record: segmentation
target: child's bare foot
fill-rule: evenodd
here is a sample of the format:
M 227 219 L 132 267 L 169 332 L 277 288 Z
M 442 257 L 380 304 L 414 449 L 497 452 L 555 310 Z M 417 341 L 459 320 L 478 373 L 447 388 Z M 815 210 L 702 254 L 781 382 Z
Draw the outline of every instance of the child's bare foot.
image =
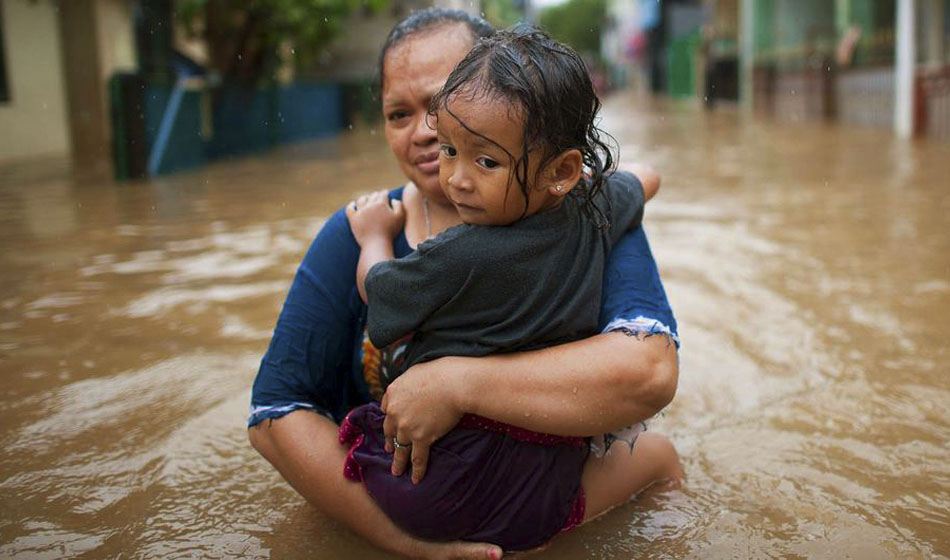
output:
M 485 543 L 474 543 L 459 541 L 445 543 L 422 543 L 414 557 L 429 560 L 499 560 L 503 555 L 501 547 Z

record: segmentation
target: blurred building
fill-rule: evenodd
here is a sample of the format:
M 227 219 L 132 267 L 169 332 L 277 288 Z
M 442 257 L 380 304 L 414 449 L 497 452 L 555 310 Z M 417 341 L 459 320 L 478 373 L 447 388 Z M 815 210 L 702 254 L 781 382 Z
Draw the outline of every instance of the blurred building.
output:
M 107 80 L 114 72 L 135 68 L 131 5 L 128 0 L 1 0 L 0 5 L 0 131 L 0 162 L 28 158 L 66 157 L 71 154 L 80 162 L 92 166 L 107 164 L 111 153 L 110 112 Z
M 950 139 L 950 0 L 839 0 L 832 2 L 817 0 L 744 0 L 743 7 L 751 12 L 744 17 L 744 31 L 750 37 L 745 55 L 751 83 L 747 85 L 750 105 L 757 110 L 783 118 L 837 121 L 881 127 L 894 127 L 898 134 Z
M 738 103 L 751 110 L 790 120 L 824 120 L 893 128 L 900 134 L 950 139 L 950 0 L 647 0 L 611 0 L 612 29 L 611 45 L 637 45 L 637 49 L 604 49 L 614 65 L 646 67 L 651 89 L 678 98 L 694 99 L 709 105 Z
M 235 83 L 213 69 L 216 53 L 205 40 L 188 33 L 175 14 L 176 0 L 0 0 L 0 139 L 0 164 L 54 158 L 71 161 L 75 168 L 113 171 L 118 178 L 151 176 L 200 165 L 211 160 L 273 147 L 279 144 L 337 132 L 355 120 L 371 121 L 378 116 L 373 92 L 379 50 L 393 24 L 413 10 L 435 4 L 472 10 L 477 3 L 455 0 L 388 0 L 382 10 L 357 9 L 343 21 L 344 32 L 305 66 L 295 62 L 291 43 L 282 46 L 284 62 L 272 74 Z M 224 53 L 240 61 L 240 51 Z

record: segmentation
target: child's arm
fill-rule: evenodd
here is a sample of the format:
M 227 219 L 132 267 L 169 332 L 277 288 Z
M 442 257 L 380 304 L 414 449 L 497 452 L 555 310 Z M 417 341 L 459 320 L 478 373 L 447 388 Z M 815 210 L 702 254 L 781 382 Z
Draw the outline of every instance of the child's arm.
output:
M 365 287 L 365 280 L 368 272 L 374 264 L 394 258 L 392 243 L 394 238 L 403 227 L 405 220 L 405 213 L 400 200 L 396 199 L 389 200 L 388 191 L 380 191 L 363 196 L 347 205 L 346 214 L 353 234 L 360 246 L 361 250 L 356 273 L 356 281 L 359 293 L 363 301 L 367 302 Z
M 644 195 L 644 200 L 648 201 L 656 195 L 661 185 L 661 175 L 648 165 L 637 163 L 630 164 L 622 164 L 618 165 L 617 170 L 630 172 L 637 177 L 643 187 Z

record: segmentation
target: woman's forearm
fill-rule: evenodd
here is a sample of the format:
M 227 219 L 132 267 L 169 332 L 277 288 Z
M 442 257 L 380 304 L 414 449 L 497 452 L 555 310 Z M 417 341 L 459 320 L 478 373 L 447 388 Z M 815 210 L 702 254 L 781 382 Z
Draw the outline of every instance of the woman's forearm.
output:
M 411 555 L 411 538 L 395 526 L 381 511 L 362 486 L 344 478 L 343 473 L 345 450 L 338 442 L 338 428 L 333 422 L 309 411 L 298 411 L 273 421 L 265 421 L 249 429 L 249 438 L 254 446 L 308 502 L 376 545 L 395 553 Z
M 678 376 L 678 362 L 675 346 L 665 336 L 637 337 L 614 331 L 583 340 L 529 352 L 493 355 L 480 358 L 452 358 L 452 366 L 446 371 L 453 398 L 460 410 L 540 432 L 564 435 L 590 436 L 620 428 L 651 417 L 671 401 L 675 393 Z

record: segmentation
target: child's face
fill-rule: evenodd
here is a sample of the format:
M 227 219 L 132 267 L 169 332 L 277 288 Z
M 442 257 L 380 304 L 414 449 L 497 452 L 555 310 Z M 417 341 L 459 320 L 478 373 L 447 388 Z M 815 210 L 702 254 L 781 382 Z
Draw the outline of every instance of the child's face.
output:
M 437 112 L 437 130 L 441 151 L 439 158 L 440 183 L 447 197 L 455 206 L 463 222 L 480 225 L 506 225 L 546 207 L 552 199 L 542 188 L 531 189 L 526 212 L 525 197 L 515 178 L 515 164 L 522 156 L 523 122 L 519 111 L 513 109 L 506 103 L 492 100 L 468 99 L 464 94 L 450 98 L 447 106 Z M 533 181 L 540 157 L 536 154 L 531 159 L 527 177 Z

